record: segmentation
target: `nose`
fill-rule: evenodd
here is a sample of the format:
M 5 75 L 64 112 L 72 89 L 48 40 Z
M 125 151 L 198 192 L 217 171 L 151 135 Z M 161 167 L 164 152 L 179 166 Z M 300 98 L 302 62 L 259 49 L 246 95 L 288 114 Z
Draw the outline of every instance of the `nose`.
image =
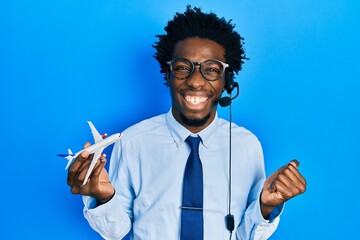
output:
M 186 80 L 188 85 L 194 88 L 194 89 L 202 87 L 206 84 L 207 81 L 203 76 L 200 70 L 200 65 L 198 65 L 194 67 L 194 70 L 190 77 Z

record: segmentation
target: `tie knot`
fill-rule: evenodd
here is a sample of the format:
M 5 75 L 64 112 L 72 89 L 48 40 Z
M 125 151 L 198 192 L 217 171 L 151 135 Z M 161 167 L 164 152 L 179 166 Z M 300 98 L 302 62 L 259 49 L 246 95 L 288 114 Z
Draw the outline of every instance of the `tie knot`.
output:
M 195 153 L 196 152 L 197 154 L 198 150 L 198 149 L 200 141 L 200 137 L 195 137 L 189 136 L 185 141 L 190 147 L 191 148 L 191 152 Z

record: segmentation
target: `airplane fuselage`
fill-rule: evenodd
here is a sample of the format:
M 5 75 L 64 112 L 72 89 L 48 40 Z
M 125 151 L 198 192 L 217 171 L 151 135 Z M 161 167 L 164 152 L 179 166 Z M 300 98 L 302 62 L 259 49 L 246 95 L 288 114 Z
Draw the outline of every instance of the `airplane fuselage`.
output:
M 100 142 L 94 144 L 78 152 L 74 155 L 74 159 L 75 158 L 84 151 L 88 151 L 90 154 L 94 153 L 98 150 L 102 148 L 106 148 L 108 146 L 112 144 L 119 139 L 120 139 L 121 135 L 121 133 L 116 133 L 106 138 Z

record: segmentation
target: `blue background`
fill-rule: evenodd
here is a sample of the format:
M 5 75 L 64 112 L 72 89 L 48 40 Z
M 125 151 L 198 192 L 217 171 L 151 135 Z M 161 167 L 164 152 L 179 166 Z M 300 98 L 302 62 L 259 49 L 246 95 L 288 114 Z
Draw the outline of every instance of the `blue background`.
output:
M 267 175 L 296 157 L 301 163 L 300 169 L 309 182 L 306 193 L 288 202 L 279 227 L 271 239 L 351 239 L 358 234 L 359 205 L 356 195 L 358 191 L 360 99 L 359 57 L 360 53 L 359 20 L 360 5 L 358 0 L 240 1 L 183 1 L 57 0 L 50 1 L 40 0 L 0 0 L 0 74 L 1 154 L 1 239 L 102 239 L 88 225 L 83 217 L 81 196 L 71 194 L 66 182 L 65 160 L 54 156 L 70 147 L 75 151 L 81 149 L 84 142 L 92 140 L 86 121 L 91 119 L 100 132 L 112 133 L 123 129 L 143 119 L 168 111 L 170 106 L 169 90 L 164 85 L 158 64 L 152 57 L 154 50 L 151 46 L 156 40 L 155 34 L 163 34 L 165 24 L 178 11 L 183 12 L 187 3 L 201 7 L 205 11 L 213 11 L 236 24 L 236 28 L 245 38 L 247 55 L 250 59 L 236 78 L 240 85 L 241 93 L 233 105 L 233 117 L 235 122 L 253 131 L 263 144 Z M 228 108 L 218 110 L 221 117 L 228 118 Z

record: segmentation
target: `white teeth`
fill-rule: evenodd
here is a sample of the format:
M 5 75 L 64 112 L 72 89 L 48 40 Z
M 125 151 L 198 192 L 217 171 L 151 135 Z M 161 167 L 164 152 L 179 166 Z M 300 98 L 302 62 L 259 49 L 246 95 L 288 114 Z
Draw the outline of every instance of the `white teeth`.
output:
M 185 100 L 191 103 L 192 104 L 196 105 L 204 102 L 208 99 L 207 97 L 203 97 L 191 96 L 185 96 Z

